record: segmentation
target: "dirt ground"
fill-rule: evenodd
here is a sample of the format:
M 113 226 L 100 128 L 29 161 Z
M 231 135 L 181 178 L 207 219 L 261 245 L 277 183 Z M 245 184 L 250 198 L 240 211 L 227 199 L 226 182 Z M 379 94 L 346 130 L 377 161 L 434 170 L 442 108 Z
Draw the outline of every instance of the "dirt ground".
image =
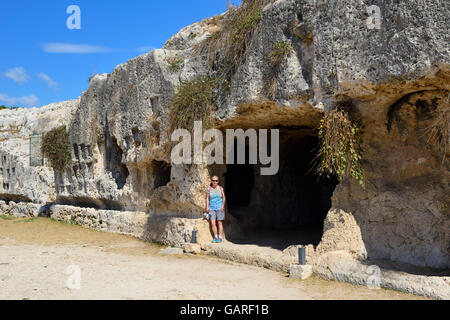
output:
M 0 216 L 0 299 L 220 299 L 374 299 L 423 299 L 416 296 L 388 290 L 371 290 L 365 287 L 323 280 L 316 277 L 303 281 L 290 279 L 284 274 L 252 266 L 230 262 L 205 255 L 195 256 L 182 255 L 174 256 L 165 256 L 158 253 L 161 247 L 124 236 L 99 232 L 42 218 L 16 219 Z M 71 265 L 80 269 L 80 288 L 70 288 L 77 282 L 70 282 L 76 274 Z

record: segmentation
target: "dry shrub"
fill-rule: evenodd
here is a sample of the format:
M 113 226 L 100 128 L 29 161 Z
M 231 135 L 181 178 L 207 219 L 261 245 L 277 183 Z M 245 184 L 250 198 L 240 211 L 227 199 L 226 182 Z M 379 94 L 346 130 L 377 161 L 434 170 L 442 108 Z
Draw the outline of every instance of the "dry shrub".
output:
M 320 123 L 319 130 L 320 147 L 317 157 L 317 171 L 319 175 L 329 177 L 336 176 L 340 181 L 345 177 L 351 176 L 364 186 L 362 167 L 362 152 L 360 134 L 361 129 L 357 123 L 352 121 L 347 111 L 341 108 L 336 108 L 332 112 L 326 113 Z
M 215 67 L 218 72 L 218 77 L 229 80 L 236 70 L 238 65 L 242 62 L 254 32 L 259 25 L 262 15 L 262 9 L 268 4 L 275 0 L 243 0 L 241 5 L 237 7 L 231 7 L 226 14 L 221 17 L 219 21 L 215 21 L 220 29 L 210 37 L 198 45 L 197 52 L 202 54 L 206 54 L 210 62 L 211 70 Z
M 50 163 L 51 167 L 53 167 L 55 171 L 62 172 L 69 166 L 72 160 L 71 155 L 71 150 L 69 136 L 65 126 L 62 126 L 51 130 L 43 135 L 42 141 L 41 148 L 42 155 L 48 159 Z
M 200 76 L 188 81 L 184 81 L 177 91 L 169 107 L 169 135 L 175 130 L 179 128 L 186 129 L 192 131 L 194 126 L 194 121 L 202 121 L 204 128 L 212 127 L 214 119 L 214 115 L 216 110 L 216 106 L 214 103 L 214 95 L 217 85 L 216 86 L 217 81 L 209 76 Z

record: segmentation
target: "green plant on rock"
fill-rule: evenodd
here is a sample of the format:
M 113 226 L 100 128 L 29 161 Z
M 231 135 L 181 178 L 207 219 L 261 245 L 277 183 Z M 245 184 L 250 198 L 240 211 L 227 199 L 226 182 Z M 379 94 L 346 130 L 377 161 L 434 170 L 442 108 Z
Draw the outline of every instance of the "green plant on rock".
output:
M 319 175 L 330 177 L 334 176 L 341 180 L 345 177 L 351 176 L 356 180 L 364 187 L 364 177 L 362 169 L 362 155 L 361 140 L 360 136 L 361 132 L 360 125 L 351 120 L 347 112 L 339 108 L 325 114 L 320 123 L 319 130 L 319 135 L 320 145 L 317 157 L 318 158 L 317 171 Z
M 290 43 L 283 41 L 275 43 L 271 52 L 269 55 L 269 59 L 271 66 L 270 72 L 265 78 L 265 93 L 267 97 L 271 99 L 275 99 L 278 85 L 277 82 L 277 77 L 280 72 L 282 67 L 282 63 L 293 51 L 292 45 Z
M 262 8 L 257 6 L 257 1 L 253 1 L 251 4 L 250 1 L 246 1 L 250 3 L 250 10 L 246 14 L 241 16 L 241 19 L 237 19 L 236 23 L 233 27 L 234 29 L 231 34 L 231 40 L 233 44 L 242 44 L 242 41 L 244 41 L 260 22 L 262 17 Z
M 205 40 L 198 44 L 197 49 L 199 54 L 205 53 L 209 59 L 211 70 L 215 70 L 219 78 L 230 80 L 239 65 L 244 59 L 253 34 L 260 24 L 262 17 L 263 8 L 275 0 L 243 0 L 240 6 L 236 7 L 232 6 L 225 14 L 217 19 L 216 23 L 218 30 Z
M 284 58 L 288 57 L 293 51 L 292 45 L 290 43 L 283 41 L 275 43 L 275 44 L 271 53 L 270 54 L 270 58 L 273 63 L 277 63 L 281 62 Z
M 70 224 L 74 225 L 78 225 L 78 223 L 75 217 L 73 216 L 71 216 L 70 220 Z
M 232 86 L 232 84 L 230 80 L 224 79 L 222 85 L 222 92 L 226 92 L 225 93 L 230 91 Z
M 198 76 L 188 81 L 184 81 L 178 89 L 169 107 L 169 132 L 170 134 L 176 129 L 180 128 L 192 131 L 194 126 L 194 121 L 202 121 L 204 128 L 209 128 L 213 126 L 214 122 L 214 116 L 216 109 L 214 101 L 214 95 L 217 88 L 217 81 L 209 76 Z
M 168 63 L 169 67 L 169 71 L 173 73 L 178 72 L 182 66 L 184 62 L 184 59 L 180 58 L 177 54 L 177 56 L 167 58 L 166 61 Z
M 69 135 L 67 131 L 65 126 L 61 126 L 51 130 L 43 135 L 42 139 L 41 150 L 43 156 L 49 160 L 51 167 L 53 167 L 55 171 L 59 172 L 63 172 L 70 164 L 72 160 L 71 157 L 71 151 Z

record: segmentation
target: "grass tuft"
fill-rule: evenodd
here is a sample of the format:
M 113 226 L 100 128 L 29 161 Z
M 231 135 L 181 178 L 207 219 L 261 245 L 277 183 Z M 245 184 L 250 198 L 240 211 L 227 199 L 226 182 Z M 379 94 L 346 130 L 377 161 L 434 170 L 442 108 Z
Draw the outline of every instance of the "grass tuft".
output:
M 211 69 L 217 73 L 217 77 L 226 80 L 231 80 L 231 76 L 234 74 L 238 66 L 244 59 L 253 34 L 258 27 L 261 21 L 263 8 L 275 0 L 243 0 L 241 5 L 237 7 L 231 6 L 225 14 L 215 20 L 215 24 L 219 29 L 207 39 L 199 44 L 196 49 L 198 54 L 206 54 L 210 62 Z
M 269 55 L 269 61 L 271 65 L 271 71 L 267 76 L 265 80 L 265 93 L 270 99 L 274 100 L 276 95 L 277 89 L 277 80 L 276 78 L 280 71 L 283 66 L 283 62 L 285 61 L 287 57 L 291 55 L 293 51 L 293 47 L 290 43 L 283 41 L 275 43 L 271 52 Z
M 293 49 L 291 44 L 287 42 L 283 41 L 275 43 L 275 44 L 271 53 L 270 54 L 270 60 L 271 60 L 273 64 L 278 64 L 280 63 L 293 52 Z
M 0 219 L 5 220 L 16 220 L 17 218 L 13 216 L 4 215 L 0 215 Z
M 169 135 L 178 128 L 192 131 L 194 126 L 194 121 L 202 121 L 204 129 L 209 128 L 213 126 L 214 122 L 214 115 L 216 110 L 216 106 L 214 102 L 214 97 L 217 86 L 217 81 L 213 78 L 209 76 L 198 76 L 188 81 L 184 81 L 178 89 L 169 107 L 169 116 L 170 120 L 169 125 Z
M 177 54 L 177 56 L 166 58 L 166 62 L 167 62 L 169 66 L 169 70 L 171 73 L 175 73 L 179 71 L 181 68 L 184 62 L 184 59 L 180 58 Z

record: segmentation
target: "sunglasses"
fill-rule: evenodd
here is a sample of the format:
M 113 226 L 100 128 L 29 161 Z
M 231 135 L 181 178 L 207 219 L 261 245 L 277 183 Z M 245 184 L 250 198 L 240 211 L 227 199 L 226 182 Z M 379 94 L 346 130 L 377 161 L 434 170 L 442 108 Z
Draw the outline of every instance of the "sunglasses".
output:
M 218 180 L 212 180 L 212 182 L 218 182 Z

